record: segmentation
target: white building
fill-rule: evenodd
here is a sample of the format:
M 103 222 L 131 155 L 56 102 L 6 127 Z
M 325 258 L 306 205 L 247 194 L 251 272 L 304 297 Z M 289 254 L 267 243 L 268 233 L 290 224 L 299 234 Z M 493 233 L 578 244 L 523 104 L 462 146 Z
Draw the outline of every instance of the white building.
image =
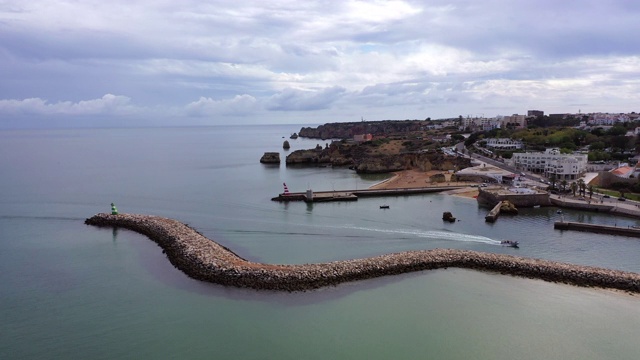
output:
M 588 121 L 589 125 L 613 125 L 617 123 L 625 123 L 630 121 L 629 115 L 625 114 L 619 114 L 599 113 L 595 113 L 590 116 Z
M 514 150 L 523 148 L 523 143 L 517 140 L 513 140 L 509 138 L 489 138 L 485 140 L 487 148 L 491 148 L 499 150 Z
M 462 130 L 470 129 L 472 131 L 476 131 L 480 130 L 485 131 L 491 130 L 496 128 L 500 128 L 501 122 L 500 120 L 494 118 L 476 117 L 472 117 L 468 116 L 468 117 L 462 119 L 462 122 L 460 126 Z
M 547 149 L 543 152 L 514 153 L 512 158 L 511 163 L 516 169 L 542 174 L 546 177 L 550 177 L 554 173 L 557 180 L 575 180 L 586 171 L 587 163 L 588 159 L 586 154 L 561 154 L 558 148 Z

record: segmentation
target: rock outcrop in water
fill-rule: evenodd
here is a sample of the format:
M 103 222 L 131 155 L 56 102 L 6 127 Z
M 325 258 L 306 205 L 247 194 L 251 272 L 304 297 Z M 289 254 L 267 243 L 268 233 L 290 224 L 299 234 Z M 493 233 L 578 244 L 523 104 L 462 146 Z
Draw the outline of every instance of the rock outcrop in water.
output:
M 502 214 L 506 214 L 517 215 L 519 212 L 515 205 L 511 202 L 508 200 L 504 200 L 501 202 L 500 209 L 500 213 Z
M 263 156 L 261 157 L 260 161 L 261 163 L 270 164 L 280 164 L 280 157 L 278 152 L 265 152 Z
M 444 212 L 443 215 L 443 221 L 447 221 L 452 223 L 456 221 L 456 220 L 455 216 L 454 218 L 451 212 Z
M 289 291 L 303 291 L 353 281 L 409 272 L 452 267 L 480 270 L 582 286 L 593 286 L 640 293 L 640 274 L 600 268 L 574 265 L 544 260 L 463 250 L 440 249 L 402 252 L 369 258 L 313 264 L 291 265 L 264 264 L 247 261 L 226 248 L 207 238 L 188 226 L 175 220 L 154 216 L 127 214 L 113 215 L 102 213 L 85 220 L 85 224 L 103 227 L 122 227 L 146 235 L 163 249 L 171 263 L 191 277 L 196 279 L 229 286 L 266 290 Z

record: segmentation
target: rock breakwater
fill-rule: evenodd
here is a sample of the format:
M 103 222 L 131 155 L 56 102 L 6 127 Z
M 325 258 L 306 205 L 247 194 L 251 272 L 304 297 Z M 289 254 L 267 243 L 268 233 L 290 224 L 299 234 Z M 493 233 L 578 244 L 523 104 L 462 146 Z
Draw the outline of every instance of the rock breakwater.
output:
M 443 249 L 412 251 L 388 254 L 369 258 L 313 264 L 289 265 L 265 264 L 247 261 L 223 246 L 207 238 L 189 226 L 175 220 L 156 216 L 128 214 L 113 215 L 102 213 L 87 219 L 85 223 L 92 226 L 125 228 L 147 236 L 161 246 L 172 264 L 192 278 L 223 285 L 264 290 L 291 291 L 304 291 L 347 282 L 417 271 L 454 267 L 506 274 L 574 285 L 617 289 L 636 293 L 640 292 L 640 274 L 594 267 L 581 266 L 543 260 L 463 250 Z

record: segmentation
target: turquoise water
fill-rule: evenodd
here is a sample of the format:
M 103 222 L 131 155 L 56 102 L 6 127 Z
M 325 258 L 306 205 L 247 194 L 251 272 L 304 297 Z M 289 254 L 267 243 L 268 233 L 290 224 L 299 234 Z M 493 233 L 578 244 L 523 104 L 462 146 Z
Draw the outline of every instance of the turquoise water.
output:
M 526 209 L 515 217 L 502 217 L 494 224 L 483 223 L 486 210 L 478 207 L 474 200 L 442 195 L 363 199 L 356 202 L 316 204 L 270 202 L 286 182 L 292 191 L 364 188 L 383 179 L 379 176 L 361 177 L 346 169 L 268 167 L 257 162 L 264 151 L 280 151 L 284 135 L 294 149 L 312 147 L 321 141 L 287 138 L 298 126 L 10 131 L 0 132 L 0 279 L 0 358 L 140 358 L 299 359 L 330 358 L 369 359 L 408 358 L 477 359 L 636 359 L 640 346 L 636 344 L 640 326 L 640 303 L 637 296 L 456 269 L 448 269 L 369 280 L 306 293 L 283 294 L 228 288 L 194 281 L 173 268 L 156 245 L 143 236 L 124 230 L 99 229 L 83 225 L 84 218 L 109 210 L 109 203 L 115 202 L 121 212 L 153 214 L 179 219 L 250 260 L 273 263 L 302 263 L 339 260 L 414 249 L 455 248 L 522 255 L 640 272 L 640 239 L 554 231 L 555 209 Z M 622 225 L 635 225 L 638 220 L 565 210 L 565 219 Z M 517 239 L 523 244 L 519 250 L 497 246 L 501 239 Z M 441 222 L 442 211 L 450 211 L 461 221 L 451 224 Z M 390 210 L 379 210 L 381 201 L 390 205 Z

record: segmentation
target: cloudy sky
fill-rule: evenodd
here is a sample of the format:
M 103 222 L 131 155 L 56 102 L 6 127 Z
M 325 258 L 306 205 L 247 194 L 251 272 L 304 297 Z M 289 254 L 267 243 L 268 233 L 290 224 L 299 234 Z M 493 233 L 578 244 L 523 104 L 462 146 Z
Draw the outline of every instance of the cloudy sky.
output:
M 0 0 L 0 126 L 15 127 L 47 124 L 138 124 L 177 125 L 283 123 L 315 123 L 389 119 L 413 119 L 521 114 L 532 108 L 550 113 L 571 112 L 640 112 L 640 0 L 475 0 L 447 1 L 219 0 L 72 0 Z

